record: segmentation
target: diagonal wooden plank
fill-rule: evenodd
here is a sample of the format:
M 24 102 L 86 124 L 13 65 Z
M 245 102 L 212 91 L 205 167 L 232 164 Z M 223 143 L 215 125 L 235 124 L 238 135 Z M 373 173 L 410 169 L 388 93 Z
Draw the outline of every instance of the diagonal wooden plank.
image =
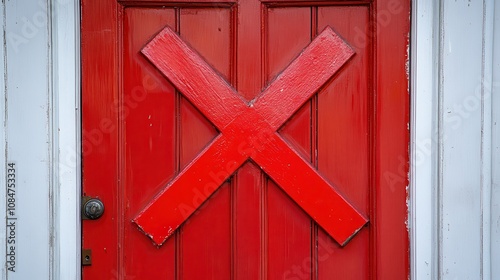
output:
M 290 197 L 340 244 L 344 245 L 368 220 L 342 197 L 335 188 L 330 185 L 310 164 L 297 154 L 270 126 L 265 119 L 258 115 L 254 108 L 249 108 L 243 112 L 222 132 L 227 135 L 240 134 L 238 141 L 243 141 L 248 138 L 258 136 L 252 141 L 249 155 Z
M 252 157 L 255 161 L 276 183 L 338 243 L 343 246 L 369 221 L 340 195 L 337 190 L 333 187 L 306 161 L 295 152 L 277 133 L 270 137 L 261 150 Z
M 221 134 L 170 183 L 165 183 L 166 187 L 133 221 L 159 246 L 244 162 L 251 157 L 308 213 L 335 239 L 343 245 L 366 223 L 366 219 L 358 212 L 305 161 L 274 132 L 353 55 L 353 51 L 328 27 L 304 51 L 265 91 L 253 104 L 247 105 L 231 87 L 196 53 L 187 46 L 170 28 L 166 28 L 144 48 L 143 52 L 158 69 L 203 113 L 220 129 Z M 311 184 L 312 188 L 304 188 L 304 184 Z M 335 55 L 329 55 L 333 50 L 339 53 Z M 301 76 L 302 72 L 309 73 Z
M 234 117 L 234 112 L 238 112 L 244 109 L 247 105 L 237 92 L 197 53 L 193 50 L 170 28 L 166 27 L 147 44 L 141 51 L 174 85 L 187 99 L 191 102 L 220 130 L 228 124 Z
M 274 80 L 254 102 L 254 106 L 261 116 L 267 119 L 272 128 L 277 129 L 336 73 L 355 53 L 329 26 L 322 31 L 284 71 Z
M 219 187 L 226 180 L 247 160 L 248 156 L 236 152 L 238 147 L 239 141 L 229 141 L 223 135 L 219 135 L 215 140 L 192 161 L 175 179 L 170 182 L 165 182 L 166 187 L 139 213 L 133 221 L 137 226 L 159 246 L 161 246 L 167 238 L 203 204 Z

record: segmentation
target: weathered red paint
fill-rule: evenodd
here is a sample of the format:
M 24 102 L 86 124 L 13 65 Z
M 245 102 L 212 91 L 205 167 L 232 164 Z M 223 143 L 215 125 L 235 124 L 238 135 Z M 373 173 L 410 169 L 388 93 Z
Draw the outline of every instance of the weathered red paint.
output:
M 100 220 L 83 221 L 82 246 L 93 250 L 93 265 L 83 268 L 83 279 L 235 279 L 240 280 L 271 279 L 406 279 L 408 275 L 408 237 L 406 227 L 406 175 L 408 171 L 408 83 L 405 69 L 409 19 L 409 1 L 384 0 L 320 1 L 293 0 L 259 1 L 254 0 L 214 2 L 210 0 L 175 1 L 165 0 L 106 0 L 96 1 L 82 0 L 82 70 L 83 194 L 100 197 L 106 205 L 106 212 Z M 132 221 L 156 195 L 217 138 L 221 131 L 160 73 L 140 51 L 166 26 L 170 27 L 242 97 L 238 102 L 253 100 L 266 89 L 320 32 L 329 25 L 356 53 L 333 77 L 297 109 L 276 133 L 297 154 L 329 182 L 370 221 L 346 246 L 342 247 L 325 232 L 254 160 L 246 162 L 192 214 L 158 250 Z M 191 205 L 198 205 L 205 194 L 191 191 Z M 277 155 L 272 164 L 281 164 Z
M 220 135 L 198 156 L 133 220 L 155 243 L 160 245 L 226 180 L 247 160 L 252 159 L 299 205 L 324 229 L 338 242 L 343 246 L 368 221 L 352 206 L 277 134 L 276 130 L 326 82 L 355 53 L 328 27 L 312 41 L 310 45 L 264 90 L 262 94 L 248 104 L 242 101 L 239 94 L 232 88 L 205 62 L 188 47 L 176 33 L 167 27 L 150 42 L 142 51 L 155 66 L 221 131 Z M 196 205 L 191 204 L 193 189 L 204 194 L 203 199 L 198 201 Z

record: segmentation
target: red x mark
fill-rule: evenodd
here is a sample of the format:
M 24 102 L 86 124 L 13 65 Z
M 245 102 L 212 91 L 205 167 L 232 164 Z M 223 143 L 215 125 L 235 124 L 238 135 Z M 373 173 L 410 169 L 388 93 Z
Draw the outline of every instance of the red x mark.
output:
M 368 220 L 355 209 L 306 161 L 283 140 L 276 131 L 297 110 L 354 54 L 352 49 L 329 28 L 325 29 L 259 96 L 247 104 L 233 88 L 222 78 L 170 28 L 166 28 L 145 46 L 142 52 L 221 132 L 177 177 L 173 179 L 133 221 L 156 243 L 160 245 L 200 206 L 201 202 L 187 210 L 180 209 L 180 205 L 192 205 L 192 189 L 206 194 L 205 200 L 245 162 L 251 158 L 300 206 L 326 231 L 341 245 L 346 244 Z M 254 140 L 256 135 L 266 135 L 258 141 Z M 242 149 L 242 145 L 249 148 Z

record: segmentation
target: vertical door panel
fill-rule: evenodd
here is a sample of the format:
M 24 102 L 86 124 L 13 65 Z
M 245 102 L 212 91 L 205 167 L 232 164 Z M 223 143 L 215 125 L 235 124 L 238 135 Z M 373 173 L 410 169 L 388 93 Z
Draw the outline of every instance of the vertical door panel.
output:
M 218 71 L 225 80 L 231 81 L 230 73 L 231 75 L 230 67 L 232 66 L 231 57 L 232 40 L 234 39 L 231 28 L 231 10 L 228 8 L 184 8 L 180 10 L 180 35 L 189 45 L 202 55 L 202 56 L 214 69 Z
M 118 24 L 117 15 L 118 4 L 114 1 L 102 1 L 99 6 L 82 0 L 82 33 L 81 37 L 82 49 L 82 158 L 82 195 L 97 196 L 106 204 L 106 212 L 101 219 L 94 221 L 82 221 L 83 230 L 82 241 L 83 248 L 92 248 L 93 252 L 92 256 L 93 262 L 92 269 L 84 269 L 82 274 L 84 279 L 93 279 L 118 277 L 118 236 L 117 232 L 118 224 L 118 158 L 118 125 L 117 118 L 118 112 L 112 104 L 117 104 L 118 100 L 117 71 L 118 57 L 116 49 L 117 28 Z
M 376 54 L 374 66 L 377 77 L 375 91 L 377 95 L 374 106 L 377 113 L 376 120 L 373 167 L 376 190 L 372 199 L 376 206 L 373 210 L 377 227 L 372 258 L 375 262 L 373 266 L 377 269 L 374 277 L 394 279 L 408 274 L 409 261 L 408 252 L 407 204 L 408 171 L 409 121 L 408 67 L 409 17 L 410 1 L 393 2 L 389 1 L 378 1 L 373 4 L 377 14 L 381 15 L 376 22 L 377 32 L 375 44 Z M 393 259 L 399 260 L 398 265 L 390 264 Z
M 143 46 L 164 26 L 171 26 L 175 28 L 175 9 L 149 9 L 128 7 L 123 10 L 123 30 L 122 35 L 123 45 L 123 86 L 121 93 L 122 114 L 121 119 L 123 126 L 122 134 L 124 138 L 122 142 L 124 147 L 122 161 L 125 190 L 122 195 L 122 204 L 125 214 L 122 223 L 124 230 L 120 243 L 123 251 L 123 277 L 130 279 L 149 278 L 173 279 L 175 259 L 174 240 L 170 240 L 159 250 L 130 222 L 148 200 L 163 188 L 163 183 L 173 178 L 176 172 L 175 159 L 175 88 L 139 53 Z
M 260 28 L 254 27 L 261 24 L 261 14 L 262 4 L 258 1 L 240 1 L 236 8 L 237 24 L 235 29 L 239 35 L 237 38 L 236 52 L 237 62 L 236 85 L 235 85 L 242 97 L 249 101 L 258 95 L 264 86 L 262 66 L 263 55 L 262 50 L 262 43 L 263 35 Z
M 267 265 L 268 256 L 266 247 L 267 241 L 267 233 L 266 186 L 267 178 L 260 168 L 252 162 L 247 162 L 239 169 L 234 177 L 232 188 L 232 228 L 233 280 L 242 280 L 264 279 Z M 260 26 L 260 17 L 262 5 L 259 1 L 241 1 L 235 7 L 236 11 L 235 15 L 237 18 L 233 27 L 237 34 L 237 41 L 235 45 L 236 54 L 235 77 L 232 83 L 242 97 L 248 101 L 256 97 L 261 91 L 264 86 L 262 68 L 262 34 L 259 28 L 255 28 L 256 24 Z M 242 143 L 242 148 L 247 149 L 247 143 Z
M 372 184 L 370 180 L 370 152 L 369 145 L 371 141 L 370 122 L 373 118 L 372 104 L 373 90 L 372 80 L 369 76 L 372 51 L 369 35 L 369 6 L 334 6 L 334 7 L 318 7 L 318 31 L 322 30 L 327 26 L 331 26 L 355 51 L 355 55 L 323 90 L 318 94 L 318 167 L 321 173 L 341 191 L 361 211 L 366 215 L 370 215 L 370 188 Z M 329 276 L 338 273 L 341 279 L 368 279 L 369 271 L 370 243 L 368 230 L 373 230 L 371 223 L 369 227 L 364 229 L 343 248 L 339 247 L 322 229 L 318 234 L 318 239 L 331 245 L 327 246 L 319 246 L 319 254 L 322 258 L 318 265 L 320 279 L 330 279 Z M 330 246 L 334 251 L 328 254 Z M 367 43 L 361 45 L 360 40 Z
M 267 258 L 265 235 L 267 231 L 266 219 L 265 218 L 266 212 L 264 199 L 265 195 L 265 184 L 266 180 L 265 176 L 257 166 L 252 163 L 247 163 L 238 170 L 232 187 L 232 205 L 233 209 L 232 216 L 232 227 L 234 270 L 234 274 L 232 279 L 243 280 L 261 279 L 266 266 L 264 262 Z
M 311 224 L 309 216 L 298 206 L 272 181 L 268 179 L 267 190 L 267 215 L 268 239 L 267 246 L 268 254 L 267 275 L 268 279 L 286 279 L 298 272 L 303 277 L 299 279 L 310 279 L 312 266 L 310 261 L 311 253 Z M 266 10 L 264 21 L 267 27 L 265 50 L 266 80 L 270 83 L 307 45 L 311 40 L 311 9 L 307 7 L 299 7 L 295 8 L 270 8 Z M 305 158 L 309 160 L 311 152 L 311 109 L 309 101 L 291 119 L 280 132 L 284 138 Z M 303 267 L 305 261 L 306 268 Z
M 263 20 L 267 28 L 267 33 L 263 34 L 266 41 L 265 47 L 266 71 L 266 80 L 268 83 L 276 77 L 294 58 L 298 56 L 300 52 L 304 49 L 311 40 L 311 15 L 310 8 L 306 7 L 276 8 L 266 8 Z
M 213 194 L 180 230 L 179 238 L 180 238 L 178 259 L 180 257 L 179 278 L 184 279 L 230 279 L 231 268 L 230 195 L 229 184 L 224 184 L 217 192 Z M 230 33 L 230 10 L 222 8 L 194 8 L 188 7 L 180 9 L 179 28 L 181 37 L 192 47 L 223 76 L 227 78 L 230 74 L 230 41 L 232 37 Z M 217 134 L 217 130 L 185 98 L 181 98 L 180 110 L 181 114 L 179 122 L 180 130 L 180 161 L 183 169 Z M 193 205 L 199 204 L 196 200 L 206 196 L 206 193 L 193 193 Z
M 179 272 L 178 279 L 231 279 L 231 234 L 229 225 L 230 217 L 230 199 L 229 184 L 226 183 L 218 189 L 190 218 L 180 229 L 180 234 L 179 253 L 176 258 L 179 263 Z

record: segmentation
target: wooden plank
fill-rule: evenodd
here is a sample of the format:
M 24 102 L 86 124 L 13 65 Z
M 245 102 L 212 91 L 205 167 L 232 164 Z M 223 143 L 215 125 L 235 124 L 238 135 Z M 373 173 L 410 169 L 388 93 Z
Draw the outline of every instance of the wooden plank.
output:
M 500 263 L 500 224 L 499 220 L 500 214 L 500 110 L 497 109 L 500 108 L 500 52 L 498 51 L 500 48 L 500 4 L 495 3 L 494 12 L 495 16 L 494 21 L 494 29 L 492 47 L 493 51 L 492 70 L 492 81 L 490 89 L 485 88 L 485 94 L 490 94 L 492 111 L 492 176 L 491 215 L 491 270 L 491 279 L 500 278 L 500 266 L 496 265 L 496 264 Z
M 262 199 L 265 188 L 263 188 L 264 180 L 261 170 L 250 162 L 241 167 L 237 172 L 233 188 L 233 224 L 232 235 L 234 247 L 233 250 L 234 273 L 232 279 L 245 280 L 260 279 L 262 274 L 262 254 L 266 253 L 263 249 L 264 241 L 262 237 L 265 231 L 265 220 L 263 210 Z
M 230 219 L 230 196 L 229 183 L 225 183 L 200 207 L 180 229 L 181 234 L 180 251 L 177 257 L 179 264 L 179 268 L 178 279 L 212 279 L 231 280 L 231 242 Z
M 265 184 L 266 184 L 265 176 L 259 168 L 250 161 L 240 168 L 234 177 L 232 197 L 232 251 L 233 255 L 232 280 L 244 280 L 263 279 L 266 271 L 267 262 L 266 238 L 267 234 L 266 215 L 266 204 L 265 200 L 266 192 Z M 237 42 L 235 49 L 236 63 L 235 67 L 236 73 L 234 82 L 240 95 L 248 101 L 254 98 L 260 93 L 263 86 L 262 75 L 262 67 L 261 32 L 260 28 L 255 28 L 261 13 L 261 5 L 259 1 L 240 1 L 236 9 L 237 22 L 235 27 Z
M 460 278 L 481 279 L 481 222 L 479 218 L 482 214 L 481 199 L 481 99 L 475 95 L 476 89 L 480 87 L 480 78 L 482 74 L 483 10 L 483 2 L 460 2 L 446 3 L 442 4 L 442 22 L 447 24 L 442 25 L 441 65 L 440 90 L 440 110 L 439 114 L 442 131 L 440 141 L 440 205 L 440 277 L 447 279 Z M 466 44 L 462 39 L 468 38 Z M 465 19 L 464 14 L 468 15 Z
M 237 44 L 236 49 L 237 63 L 236 67 L 237 71 L 235 84 L 242 97 L 249 101 L 256 97 L 261 91 L 264 85 L 262 69 L 262 41 L 265 40 L 261 34 L 261 29 L 256 27 L 261 17 L 261 3 L 258 1 L 241 1 L 238 3 L 237 14 L 238 22 L 236 27 L 237 33 Z
M 337 192 L 336 187 L 329 184 L 311 167 L 309 163 L 302 158 L 295 152 L 278 136 L 274 136 L 269 138 L 261 153 L 257 153 L 253 158 L 261 167 L 280 187 L 332 237 L 343 247 L 366 223 L 367 219 L 361 214 Z
M 92 265 L 82 268 L 82 276 L 86 279 L 108 279 L 119 278 L 123 276 L 120 254 L 122 253 L 118 246 L 122 240 L 119 236 L 119 230 L 121 223 L 119 216 L 119 205 L 121 196 L 118 185 L 118 112 L 114 109 L 119 103 L 117 82 L 118 78 L 117 72 L 118 58 L 116 43 L 118 39 L 118 7 L 115 1 L 110 0 L 96 2 L 86 1 L 82 2 L 81 40 L 83 48 L 82 56 L 82 153 L 83 195 L 98 196 L 106 206 L 106 212 L 101 219 L 95 221 L 87 220 L 82 223 L 83 232 L 82 243 L 83 248 L 93 248 Z M 110 127 L 117 128 L 112 131 Z M 106 238 L 102 237 L 106 232 Z
M 147 41 L 166 25 L 175 27 L 175 9 L 146 9 L 138 7 L 125 9 L 123 15 L 122 55 L 123 59 L 123 87 L 120 93 L 124 102 L 123 109 L 124 133 L 123 178 L 125 202 L 124 208 L 125 216 L 123 225 L 124 229 L 124 240 L 122 244 L 126 272 L 124 273 L 127 277 L 141 279 L 174 279 L 175 257 L 175 239 L 171 239 L 160 251 L 150 243 L 131 221 L 136 213 L 141 210 L 151 197 L 161 190 L 161 181 L 172 179 L 176 172 L 175 152 L 176 140 L 174 136 L 176 119 L 175 108 L 175 89 L 139 51 Z
M 328 80 L 349 60 L 354 53 L 352 49 L 339 37 L 329 28 L 325 28 L 300 54 L 284 71 L 280 73 L 255 101 L 255 106 L 260 115 L 266 116 L 268 122 L 273 129 L 277 129 L 315 93 Z M 283 98 L 283 92 L 285 92 L 287 98 Z
M 227 176 L 219 176 L 218 172 L 209 172 L 214 158 L 204 168 L 198 170 L 209 174 L 210 178 L 218 177 L 223 180 L 217 182 L 217 186 L 222 185 L 189 219 L 180 229 L 180 235 L 181 241 L 179 245 L 177 259 L 179 266 L 178 279 L 231 279 L 231 222 L 230 183 L 223 183 Z M 180 9 L 179 16 L 179 28 L 181 38 L 194 49 L 225 79 L 229 79 L 231 74 L 230 68 L 231 64 L 230 58 L 231 42 L 234 38 L 231 33 L 231 21 L 230 10 L 225 8 L 187 8 Z M 181 168 L 190 163 L 196 156 L 218 133 L 212 124 L 183 97 L 180 106 L 180 149 L 179 154 Z M 205 198 L 198 198 L 199 195 L 206 195 L 203 189 L 203 194 L 194 192 L 194 188 L 186 190 L 186 195 L 191 196 L 191 201 L 200 199 L 202 203 Z M 203 94 L 212 94 L 205 91 Z M 191 185 L 199 183 L 194 181 Z M 184 95 L 182 90 L 179 94 Z
M 411 232 L 410 239 L 411 266 L 410 270 L 412 279 L 424 278 L 429 279 L 438 279 L 438 210 L 437 206 L 438 196 L 438 191 L 435 187 L 438 183 L 437 169 L 438 157 L 438 120 L 437 116 L 438 102 L 438 95 L 436 91 L 438 87 L 439 73 L 438 63 L 439 59 L 439 35 L 439 2 L 433 1 L 412 1 L 411 61 L 410 79 L 411 83 L 411 117 L 410 130 L 411 134 L 410 177 L 410 228 Z
M 174 31 L 167 27 L 157 36 L 152 41 L 146 45 L 142 51 L 155 66 L 163 73 L 190 102 L 194 103 L 199 110 L 218 128 L 221 129 L 231 122 L 234 110 L 237 112 L 242 110 L 246 107 L 243 101 L 228 84 L 225 80 L 214 72 L 208 63 L 201 59 L 197 53 L 189 47 L 186 44 L 182 39 L 175 35 Z
M 50 25 L 52 29 L 53 63 L 53 79 L 54 83 L 53 98 L 58 100 L 52 112 L 55 116 L 58 139 L 54 144 L 54 150 L 58 152 L 53 162 L 54 166 L 54 187 L 58 186 L 54 192 L 53 206 L 54 216 L 54 231 L 58 233 L 54 235 L 54 251 L 57 252 L 52 259 L 54 269 L 49 279 L 58 277 L 62 279 L 75 280 L 81 279 L 81 231 L 80 212 L 78 206 L 81 190 L 81 113 L 80 108 L 81 96 L 80 92 L 81 88 L 80 33 L 80 2 L 68 2 L 52 4 L 51 17 Z M 0 57 L 4 56 L 0 51 Z
M 481 203 L 482 212 L 481 255 L 481 276 L 485 279 L 492 279 L 492 267 L 494 266 L 491 261 L 494 251 L 492 248 L 492 222 L 495 216 L 492 216 L 492 205 L 493 177 L 494 170 L 493 167 L 493 148 L 494 144 L 493 139 L 493 105 L 494 101 L 491 97 L 493 86 L 493 78 L 494 72 L 493 68 L 494 54 L 495 26 L 494 22 L 495 18 L 495 1 L 484 1 L 483 6 L 483 30 L 482 63 L 481 100 L 481 129 L 482 133 L 481 138 Z
M 170 183 L 164 182 L 165 188 L 133 221 L 158 244 L 162 244 L 173 232 L 200 205 L 193 205 L 182 211 L 179 206 L 190 202 L 186 186 L 192 186 L 199 190 L 205 185 L 205 199 L 226 179 L 218 178 L 213 182 L 208 179 L 206 170 L 214 168 L 215 172 L 222 172 L 224 177 L 229 177 L 246 158 L 251 157 L 258 161 L 262 168 L 272 173 L 272 177 L 279 182 L 287 185 L 280 185 L 290 195 L 334 238 L 343 245 L 366 223 L 366 219 L 361 215 L 332 188 L 309 164 L 305 162 L 276 134 L 271 126 L 279 127 L 277 121 L 288 119 L 286 115 L 273 113 L 271 102 L 279 104 L 284 94 L 295 96 L 289 106 L 298 108 L 318 85 L 316 82 L 309 86 L 302 83 L 303 73 L 294 71 L 286 72 L 296 78 L 285 77 L 276 81 L 289 80 L 288 91 L 270 86 L 262 97 L 257 100 L 256 104 L 243 105 L 245 110 L 236 110 L 237 114 L 232 119 L 227 115 L 229 110 L 224 98 L 229 99 L 229 108 L 237 102 L 232 94 L 233 90 L 198 56 L 167 27 L 143 51 L 151 60 L 159 63 L 160 70 L 170 78 L 173 83 L 187 90 L 195 97 L 192 101 L 206 113 L 217 113 L 217 116 L 208 115 L 222 127 L 222 134 L 199 156 L 177 177 Z M 339 67 L 340 59 L 347 60 L 344 47 L 339 44 L 338 37 L 329 29 L 325 29 L 304 51 L 297 61 L 308 66 L 320 56 L 319 63 L 330 67 L 315 66 L 323 71 L 306 71 L 305 78 L 311 73 L 324 81 L 327 77 L 324 72 L 333 74 Z M 199 86 L 205 84 L 215 82 L 214 86 L 222 91 L 222 94 L 206 95 L 198 99 L 195 88 L 203 89 Z M 199 73 L 202 80 L 189 80 L 186 70 L 194 67 L 193 63 L 204 70 Z M 319 184 L 316 190 L 301 190 L 299 185 L 307 182 L 304 174 Z M 166 67 L 163 55 L 181 54 L 180 58 Z M 299 184 L 283 176 L 283 171 L 292 171 L 301 178 Z M 280 153 L 289 164 L 276 164 L 273 153 Z M 313 206 L 318 203 L 329 207 L 328 214 L 323 214 Z M 338 47 L 340 55 L 335 55 L 335 49 L 324 49 L 319 47 L 322 40 L 326 46 Z M 326 200 L 316 202 L 312 194 L 318 190 Z M 211 108 L 205 108 L 210 104 L 217 104 L 219 112 L 213 112 Z M 290 67 L 293 71 L 304 68 L 292 62 Z M 307 191 L 307 200 L 301 200 L 299 192 Z M 262 149 L 267 150 L 268 158 L 261 156 Z M 269 102 L 265 99 L 268 93 L 273 97 Z M 186 184 L 190 180 L 199 180 L 193 184 Z M 250 145 L 249 149 L 242 149 L 242 145 Z M 297 172 L 297 168 L 302 169 L 306 173 Z M 214 158 L 221 159 L 211 164 Z M 294 91 L 300 88 L 300 94 Z M 164 215 L 166 209 L 172 209 Z M 275 94 L 278 90 L 282 96 Z M 222 166 L 227 164 L 226 171 Z M 193 69 L 194 73 L 201 69 Z M 186 173 L 191 175 L 186 179 Z M 261 138 L 271 137 L 267 140 Z
M 373 201 L 375 210 L 371 219 L 377 226 L 374 238 L 373 274 L 378 278 L 391 279 L 406 279 L 409 274 L 409 263 L 407 218 L 408 157 L 409 135 L 408 129 L 409 117 L 409 105 L 407 61 L 408 40 L 410 12 L 410 1 L 398 2 L 387 1 L 377 1 L 373 7 L 372 26 L 377 35 L 375 45 L 376 50 L 375 63 L 375 83 L 376 100 L 374 105 L 376 120 L 374 140 L 375 150 L 373 154 L 374 158 L 374 186 Z M 394 259 L 399 261 L 396 266 Z
M 372 76 L 373 50 L 372 40 L 368 37 L 370 14 L 369 6 L 331 6 L 318 8 L 318 32 L 330 25 L 354 50 L 355 54 L 352 58 L 327 86 L 318 93 L 318 169 L 326 178 L 337 186 L 340 192 L 346 196 L 365 215 L 371 215 L 370 190 L 371 167 L 370 156 L 372 132 L 370 130 L 373 119 L 373 80 Z M 318 234 L 318 269 L 319 279 L 329 279 L 329 275 L 337 275 L 342 279 L 369 279 L 370 267 L 370 238 L 377 225 L 370 223 L 368 227 L 363 228 L 359 234 L 345 247 L 341 248 L 321 229 Z
M 299 208 L 287 194 L 282 191 L 272 180 L 268 180 L 266 187 L 267 223 L 267 279 L 293 279 L 298 273 L 301 279 L 311 279 L 311 270 L 313 266 L 310 261 L 312 249 L 310 224 L 312 219 Z M 311 40 L 311 15 L 310 8 L 287 8 L 277 9 L 267 9 L 264 20 L 266 28 L 263 35 L 266 39 L 265 51 L 264 55 L 266 68 L 264 75 L 268 84 L 280 74 L 293 59 L 299 55 L 302 50 Z M 293 148 L 297 150 L 301 155 L 310 160 L 311 156 L 311 134 L 310 121 L 311 117 L 310 102 L 306 102 L 298 113 L 294 114 L 281 130 L 280 135 L 290 143 L 294 143 Z

